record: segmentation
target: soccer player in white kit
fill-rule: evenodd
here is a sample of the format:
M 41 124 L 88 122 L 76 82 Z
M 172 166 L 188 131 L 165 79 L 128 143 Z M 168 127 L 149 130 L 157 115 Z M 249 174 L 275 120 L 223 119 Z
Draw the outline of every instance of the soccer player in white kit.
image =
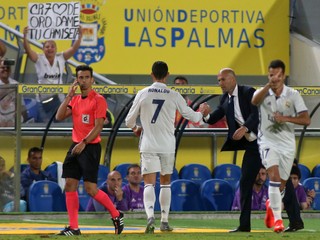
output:
M 203 117 L 202 113 L 193 111 L 187 104 L 184 98 L 177 92 L 165 86 L 169 75 L 167 63 L 160 61 L 153 63 L 151 76 L 153 81 L 152 85 L 138 92 L 131 108 L 126 118 L 126 123 L 127 127 L 132 128 L 133 132 L 138 136 L 140 135 L 140 140 L 139 147 L 141 160 L 141 167 L 144 183 L 144 205 L 148 220 L 147 228 L 144 233 L 154 233 L 154 229 L 155 219 L 154 215 L 155 193 L 156 173 L 160 171 L 160 191 L 159 200 L 161 208 L 161 220 L 160 231 L 170 231 L 174 230 L 168 225 L 168 218 L 171 200 L 171 192 L 170 185 L 175 159 L 175 145 L 174 126 L 176 111 L 177 109 L 183 117 L 193 122 L 199 122 Z M 137 117 L 140 115 L 141 127 L 136 124 Z
M 274 232 L 280 232 L 284 231 L 283 221 L 281 215 L 281 202 L 284 195 L 286 182 L 289 178 L 295 155 L 296 143 L 295 144 L 294 124 L 303 125 L 310 125 L 310 119 L 307 108 L 300 94 L 295 90 L 285 85 L 285 64 L 280 60 L 275 60 L 270 63 L 268 70 L 268 76 L 269 82 L 262 88 L 256 91 L 252 99 L 252 104 L 259 106 L 259 114 L 260 122 L 258 132 L 258 141 L 262 162 L 266 168 L 270 179 L 269 186 L 269 193 L 270 207 L 267 203 L 267 213 L 265 222 L 268 227 L 274 226 Z

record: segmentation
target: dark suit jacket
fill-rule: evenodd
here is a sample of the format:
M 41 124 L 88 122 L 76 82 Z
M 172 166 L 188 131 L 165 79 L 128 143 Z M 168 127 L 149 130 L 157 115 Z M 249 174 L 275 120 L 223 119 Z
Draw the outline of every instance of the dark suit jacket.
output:
M 238 94 L 240 109 L 245 122 L 244 126 L 248 128 L 249 132 L 251 131 L 257 134 L 258 130 L 259 119 L 258 112 L 258 108 L 250 103 L 255 90 L 254 88 L 247 86 L 242 86 L 238 85 Z M 226 115 L 227 110 L 228 106 L 228 93 L 224 93 L 220 99 L 220 103 L 216 110 L 210 114 L 210 118 L 206 122 L 210 124 L 214 124 Z M 256 145 L 256 141 L 252 142 L 248 142 L 245 137 L 238 141 L 233 140 L 228 137 L 222 148 L 222 151 L 235 150 L 243 150 L 253 145 Z M 230 121 L 227 119 L 228 123 Z

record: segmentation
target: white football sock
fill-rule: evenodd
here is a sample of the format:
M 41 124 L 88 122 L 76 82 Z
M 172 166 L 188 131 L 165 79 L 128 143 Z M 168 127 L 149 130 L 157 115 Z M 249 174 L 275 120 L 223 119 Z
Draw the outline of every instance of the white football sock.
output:
M 159 199 L 161 210 L 161 222 L 168 222 L 169 210 L 170 210 L 171 198 L 171 185 L 160 185 L 160 194 Z
M 276 182 L 270 181 L 268 190 L 269 192 L 270 206 L 273 212 L 275 222 L 282 219 L 281 213 L 282 209 L 281 208 L 282 204 L 282 200 L 280 192 L 280 187 L 281 183 L 280 182 Z
M 148 184 L 144 186 L 144 191 L 143 196 L 145 212 L 146 212 L 147 218 L 148 219 L 152 217 L 154 218 L 154 213 L 155 197 L 155 190 L 154 185 L 150 184 Z

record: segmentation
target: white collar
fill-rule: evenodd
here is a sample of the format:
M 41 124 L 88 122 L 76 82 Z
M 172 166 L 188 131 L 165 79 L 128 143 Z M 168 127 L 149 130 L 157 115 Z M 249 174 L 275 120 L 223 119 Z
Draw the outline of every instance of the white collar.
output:
M 280 95 L 280 97 L 283 97 L 287 95 L 288 91 L 288 87 L 285 85 L 284 84 L 282 91 Z M 269 95 L 275 95 L 274 91 L 270 88 L 269 91 Z
M 237 97 L 238 97 L 238 86 L 236 83 L 236 85 L 233 92 L 232 91 L 232 95 L 228 94 L 229 98 L 232 96 Z

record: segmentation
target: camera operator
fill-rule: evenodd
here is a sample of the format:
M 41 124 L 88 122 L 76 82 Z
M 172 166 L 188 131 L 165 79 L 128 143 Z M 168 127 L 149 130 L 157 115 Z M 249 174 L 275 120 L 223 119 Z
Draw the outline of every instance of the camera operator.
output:
M 0 127 L 11 127 L 15 126 L 16 103 L 16 88 L 5 88 L 1 86 L 8 85 L 16 85 L 19 83 L 10 77 L 11 71 L 11 66 L 13 66 L 15 62 L 14 60 L 6 59 L 0 59 L 0 122 Z M 25 108 L 23 99 L 21 100 L 22 104 L 21 121 L 23 122 L 27 120 L 27 112 Z

